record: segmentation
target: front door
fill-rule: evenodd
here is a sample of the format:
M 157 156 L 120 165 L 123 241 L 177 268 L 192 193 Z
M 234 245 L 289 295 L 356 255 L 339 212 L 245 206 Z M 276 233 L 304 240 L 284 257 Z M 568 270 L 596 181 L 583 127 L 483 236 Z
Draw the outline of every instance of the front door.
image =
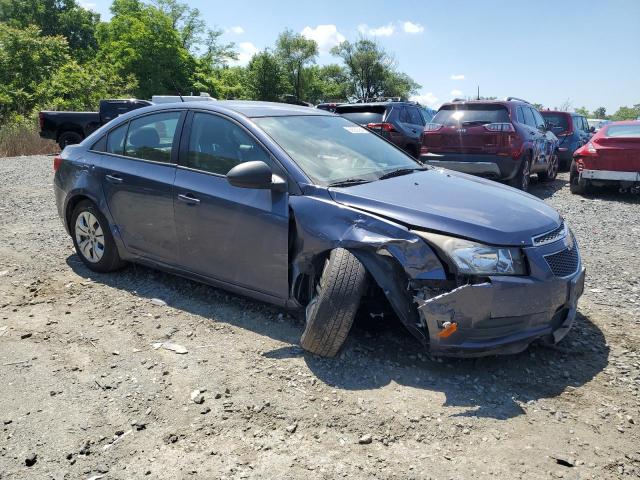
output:
M 102 183 L 109 210 L 127 250 L 134 254 L 173 264 L 177 259 L 177 248 L 174 221 L 172 189 L 176 171 L 177 149 L 174 142 L 182 113 L 178 110 L 141 116 L 113 130 L 108 134 L 106 150 L 102 164 Z
M 288 298 L 288 194 L 269 190 L 240 188 L 230 185 L 226 178 L 227 172 L 236 165 L 248 161 L 261 160 L 275 168 L 270 155 L 244 127 L 226 117 L 209 113 L 194 112 L 187 121 L 180 154 L 180 164 L 176 173 L 174 189 L 175 218 L 179 249 L 179 262 L 182 267 L 201 275 L 283 299 Z

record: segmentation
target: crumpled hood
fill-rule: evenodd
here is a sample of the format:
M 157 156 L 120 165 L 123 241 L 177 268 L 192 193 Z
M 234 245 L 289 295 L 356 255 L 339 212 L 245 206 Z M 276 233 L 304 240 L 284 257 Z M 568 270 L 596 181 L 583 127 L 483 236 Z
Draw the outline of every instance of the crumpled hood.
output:
M 525 193 L 492 181 L 449 170 L 430 169 L 402 176 L 349 187 L 329 188 L 330 193 L 336 202 L 392 219 L 415 228 L 435 231 L 476 240 L 487 244 L 511 246 L 532 244 L 532 236 L 552 230 L 560 225 L 561 217 L 556 211 L 537 198 Z

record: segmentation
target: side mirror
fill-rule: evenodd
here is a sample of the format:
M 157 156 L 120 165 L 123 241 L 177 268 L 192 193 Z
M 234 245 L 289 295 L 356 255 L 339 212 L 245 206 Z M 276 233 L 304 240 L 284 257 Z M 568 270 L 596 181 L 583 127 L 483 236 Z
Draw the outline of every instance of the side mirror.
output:
M 589 133 L 593 133 L 591 134 L 595 133 L 595 126 L 591 126 L 589 129 Z
M 264 161 L 250 161 L 235 166 L 226 175 L 228 182 L 235 187 L 254 189 L 272 189 L 276 191 L 286 191 L 286 181 L 278 176 L 273 174 L 270 167 Z

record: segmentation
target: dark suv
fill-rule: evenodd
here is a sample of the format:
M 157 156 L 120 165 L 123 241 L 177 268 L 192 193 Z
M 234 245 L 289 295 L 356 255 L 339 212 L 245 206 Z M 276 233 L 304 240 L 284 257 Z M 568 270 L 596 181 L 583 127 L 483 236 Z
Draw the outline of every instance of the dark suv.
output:
M 506 181 L 510 185 L 525 191 L 528 190 L 530 175 L 535 172 L 542 181 L 556 178 L 558 166 L 556 148 L 559 140 L 547 127 L 543 118 L 536 108 L 524 100 L 509 97 L 504 101 L 456 101 L 442 105 L 433 119 L 424 129 L 420 159 L 429 164 L 493 179 Z
M 548 127 L 559 139 L 558 152 L 559 165 L 561 169 L 568 170 L 572 160 L 574 152 L 583 145 L 587 143 L 596 128 L 590 127 L 585 117 L 576 113 L 546 110 L 541 113 L 546 122 Z
M 350 120 L 367 128 L 384 137 L 416 158 L 419 156 L 422 132 L 426 121 L 418 104 L 411 102 L 392 102 L 379 102 L 338 105 L 335 109 L 335 113 L 339 114 Z

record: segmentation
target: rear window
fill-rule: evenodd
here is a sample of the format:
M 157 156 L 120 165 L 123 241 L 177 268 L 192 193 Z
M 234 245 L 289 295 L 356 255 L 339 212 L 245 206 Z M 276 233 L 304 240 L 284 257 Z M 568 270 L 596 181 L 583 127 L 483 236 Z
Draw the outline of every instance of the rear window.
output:
M 382 123 L 386 107 L 384 106 L 361 106 L 359 107 L 349 106 L 347 107 L 337 107 L 335 112 L 354 122 L 362 125 L 370 123 Z
M 569 130 L 568 116 L 560 113 L 542 112 L 541 113 L 547 124 L 552 131 L 565 131 Z
M 505 123 L 510 121 L 507 109 L 500 105 L 452 105 L 444 107 L 438 111 L 432 120 L 433 123 L 441 124 L 446 126 L 469 125 L 477 124 L 481 125 L 489 123 Z
M 627 137 L 640 138 L 640 124 L 635 125 L 612 125 L 607 127 L 605 134 L 606 137 Z

